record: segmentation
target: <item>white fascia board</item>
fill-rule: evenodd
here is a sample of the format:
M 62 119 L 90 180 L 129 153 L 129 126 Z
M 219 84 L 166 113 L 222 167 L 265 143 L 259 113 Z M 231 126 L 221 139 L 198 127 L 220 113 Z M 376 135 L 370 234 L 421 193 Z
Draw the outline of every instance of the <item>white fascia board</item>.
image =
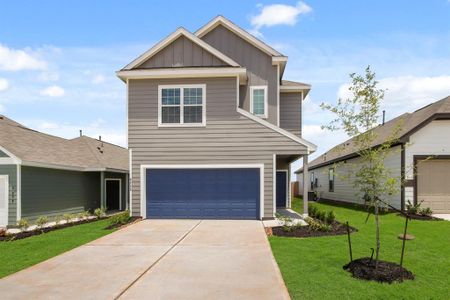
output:
M 129 70 L 137 67 L 147 60 L 181 36 L 183 36 L 187 38 L 199 46 L 231 66 L 237 67 L 240 65 L 230 58 L 202 40 L 185 29 L 181 27 L 174 32 L 158 43 L 123 68 L 125 70 Z
M 144 79 L 167 78 L 190 78 L 213 77 L 234 77 L 239 76 L 242 85 L 246 82 L 247 76 L 246 68 L 238 67 L 217 67 L 215 68 L 174 68 L 152 69 L 128 70 L 117 71 L 116 74 L 119 78 L 126 82 L 126 80 L 131 79 Z
M 128 171 L 124 170 L 109 168 L 100 167 L 94 168 L 85 167 L 69 166 L 56 164 L 40 162 L 26 161 L 22 161 L 21 164 L 23 166 L 35 167 L 44 168 L 73 171 L 92 172 L 102 172 L 107 171 L 119 173 L 128 173 Z
M 20 164 L 22 163 L 21 159 L 8 150 L 1 146 L 0 145 L 0 150 L 9 156 L 9 160 L 14 164 Z M 5 160 L 6 162 L 6 157 Z
M 273 130 L 289 138 L 294 141 L 307 147 L 308 151 L 308 155 L 316 151 L 317 147 L 316 145 L 301 138 L 293 134 L 258 117 L 240 108 L 237 108 L 237 112 L 263 125 L 268 128 Z
M 238 26 L 222 16 L 218 16 L 212 20 L 202 27 L 195 32 L 195 35 L 200 38 L 202 37 L 219 25 L 222 25 L 248 42 L 262 51 L 271 56 L 282 57 L 286 57 L 260 40 Z

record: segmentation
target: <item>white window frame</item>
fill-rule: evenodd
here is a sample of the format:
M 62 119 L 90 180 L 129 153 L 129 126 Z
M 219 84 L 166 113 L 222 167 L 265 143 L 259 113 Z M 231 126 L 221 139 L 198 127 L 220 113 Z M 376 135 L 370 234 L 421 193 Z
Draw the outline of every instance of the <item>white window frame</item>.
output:
M 254 115 L 264 119 L 268 118 L 268 97 L 267 86 L 251 86 L 250 89 L 250 112 Z M 254 111 L 254 105 L 253 107 L 254 101 L 254 90 L 260 90 L 258 89 L 263 89 L 264 91 L 264 114 L 255 114 Z
M 175 85 L 158 85 L 158 127 L 202 127 L 206 126 L 206 84 L 179 84 Z M 202 88 L 202 123 L 184 123 L 184 88 Z M 178 87 L 180 90 L 180 123 L 162 123 L 162 89 L 173 89 Z M 197 105 L 185 105 L 188 106 L 199 106 Z

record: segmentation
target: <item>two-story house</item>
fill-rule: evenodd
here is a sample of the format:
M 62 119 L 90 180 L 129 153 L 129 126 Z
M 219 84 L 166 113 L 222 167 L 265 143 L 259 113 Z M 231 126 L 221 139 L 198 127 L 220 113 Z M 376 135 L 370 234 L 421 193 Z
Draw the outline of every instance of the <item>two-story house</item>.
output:
M 282 80 L 288 58 L 222 16 L 218 16 L 193 34 L 183 28 L 178 29 L 119 71 L 116 75 L 125 82 L 127 88 L 128 144 L 130 151 L 131 192 L 131 215 L 147 218 L 209 218 L 232 219 L 273 219 L 277 207 L 289 207 L 290 163 L 302 157 L 307 164 L 307 156 L 316 150 L 316 146 L 302 138 L 301 118 L 302 112 L 302 101 L 311 88 L 308 84 Z

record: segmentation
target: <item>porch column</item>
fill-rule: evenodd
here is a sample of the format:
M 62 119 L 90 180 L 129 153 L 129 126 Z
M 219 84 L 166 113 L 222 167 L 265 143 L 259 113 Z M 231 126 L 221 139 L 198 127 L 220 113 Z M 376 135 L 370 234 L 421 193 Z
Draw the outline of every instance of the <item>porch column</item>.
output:
M 130 174 L 126 173 L 125 180 L 125 209 L 128 210 L 129 210 L 129 175 Z
M 101 172 L 100 173 L 100 204 L 101 208 L 106 208 L 105 187 L 105 175 L 103 171 Z
M 304 211 L 303 216 L 306 217 L 308 216 L 308 195 L 309 185 L 308 166 L 308 156 L 307 154 L 303 156 L 303 201 Z

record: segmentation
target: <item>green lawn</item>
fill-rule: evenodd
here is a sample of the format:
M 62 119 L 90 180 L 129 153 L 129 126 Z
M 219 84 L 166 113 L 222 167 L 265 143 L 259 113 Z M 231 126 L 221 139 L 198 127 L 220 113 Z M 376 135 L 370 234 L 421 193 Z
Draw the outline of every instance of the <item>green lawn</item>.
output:
M 113 232 L 115 229 L 109 230 L 103 229 L 109 225 L 108 220 L 101 220 L 90 223 L 74 226 L 23 239 L 15 241 L 5 242 L 0 242 L 0 278 L 8 275 L 43 261 L 74 248 Z
M 299 299 L 449 299 L 450 291 L 450 221 L 421 221 L 413 220 L 409 222 L 408 233 L 414 235 L 417 239 L 407 242 L 403 266 L 413 272 L 416 277 L 415 281 L 408 281 L 401 283 L 383 284 L 354 279 L 348 272 L 343 270 L 342 266 L 349 262 L 347 236 L 321 237 L 300 239 L 296 238 L 273 237 L 269 238 L 272 249 L 292 298 Z M 366 213 L 352 207 L 333 204 L 312 203 L 322 210 L 334 210 L 338 220 L 342 222 L 349 221 L 350 225 L 358 228 L 359 232 L 352 234 L 353 257 L 357 258 L 370 255 L 370 248 L 375 246 L 374 239 L 375 229 L 373 215 L 365 225 Z M 404 218 L 392 213 L 381 216 L 381 259 L 399 263 L 401 248 L 401 240 L 397 239 L 397 235 L 401 233 L 404 227 Z M 302 213 L 302 203 L 300 199 L 296 199 L 293 203 L 293 209 Z

